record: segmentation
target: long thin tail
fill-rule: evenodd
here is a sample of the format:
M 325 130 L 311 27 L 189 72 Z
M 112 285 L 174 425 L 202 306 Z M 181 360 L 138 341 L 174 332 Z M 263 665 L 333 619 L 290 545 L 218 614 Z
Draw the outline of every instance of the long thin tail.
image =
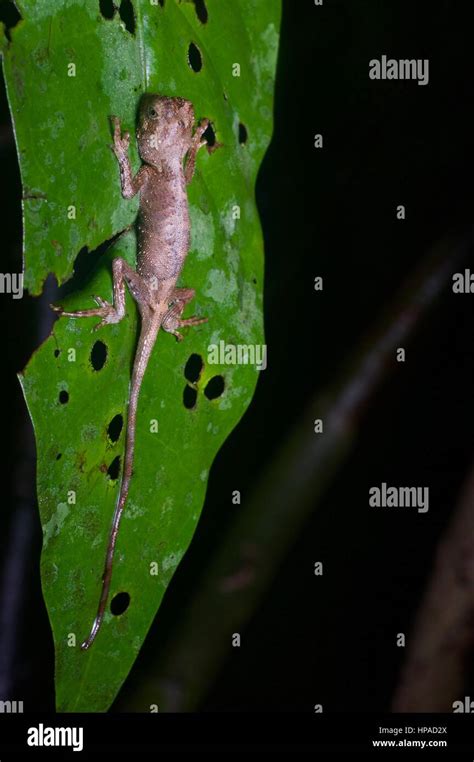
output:
M 115 547 L 121 519 L 127 499 L 132 472 L 134 453 L 137 407 L 142 381 L 161 321 L 155 319 L 155 321 L 147 323 L 146 327 L 142 324 L 139 340 L 137 346 L 133 367 L 127 416 L 126 442 L 123 472 L 120 489 L 113 517 L 106 555 L 101 593 L 97 613 L 88 637 L 81 645 L 81 649 L 86 650 L 92 645 L 99 631 L 103 620 L 111 583 Z

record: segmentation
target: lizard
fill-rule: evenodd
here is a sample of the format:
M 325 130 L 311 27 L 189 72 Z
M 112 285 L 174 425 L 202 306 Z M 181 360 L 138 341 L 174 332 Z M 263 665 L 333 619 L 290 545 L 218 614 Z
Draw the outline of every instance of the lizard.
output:
M 110 117 L 113 128 L 113 149 L 119 165 L 122 197 L 129 199 L 140 193 L 139 211 L 137 221 L 137 265 L 135 270 L 120 256 L 112 261 L 113 287 L 113 304 L 98 296 L 93 297 L 98 307 L 71 312 L 66 311 L 59 305 L 51 305 L 59 315 L 73 318 L 96 317 L 102 318 L 93 330 L 121 321 L 125 316 L 125 283 L 136 303 L 140 316 L 140 331 L 134 358 L 129 390 L 123 471 L 108 541 L 98 609 L 88 637 L 81 644 L 82 651 L 89 649 L 100 630 L 110 590 L 115 549 L 121 519 L 127 499 L 132 476 L 136 431 L 136 414 L 141 385 L 160 328 L 174 335 L 179 342 L 183 337 L 177 329 L 183 326 L 194 326 L 206 322 L 207 318 L 190 317 L 184 320 L 181 316 L 185 307 L 196 295 L 193 288 L 177 288 L 176 284 L 190 247 L 190 221 L 186 187 L 193 179 L 197 152 L 208 143 L 201 139 L 209 123 L 208 119 L 201 120 L 195 128 L 194 105 L 187 99 L 145 93 L 140 100 L 136 136 L 142 164 L 134 178 L 128 154 L 131 134 L 122 131 L 120 118 Z

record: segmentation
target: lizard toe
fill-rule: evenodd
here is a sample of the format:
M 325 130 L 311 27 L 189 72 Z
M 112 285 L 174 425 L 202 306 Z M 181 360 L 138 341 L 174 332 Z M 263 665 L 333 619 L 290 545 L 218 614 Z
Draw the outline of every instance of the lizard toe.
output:
M 104 309 L 107 309 L 111 307 L 110 303 L 105 300 L 99 296 L 93 296 L 94 300 L 98 305 L 100 307 Z
M 94 332 L 99 330 L 111 322 L 106 319 L 108 318 L 104 318 L 92 328 Z

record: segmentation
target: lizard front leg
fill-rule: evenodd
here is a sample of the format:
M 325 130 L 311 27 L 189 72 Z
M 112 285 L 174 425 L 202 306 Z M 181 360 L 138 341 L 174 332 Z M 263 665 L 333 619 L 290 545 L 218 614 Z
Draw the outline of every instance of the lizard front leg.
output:
M 95 326 L 94 331 L 106 325 L 120 322 L 125 315 L 125 284 L 127 284 L 131 294 L 137 303 L 141 312 L 150 305 L 150 299 L 149 288 L 140 275 L 128 265 L 126 261 L 120 257 L 114 259 L 112 264 L 113 280 L 113 304 L 97 296 L 93 297 L 99 307 L 72 312 L 64 311 L 62 307 L 51 305 L 54 311 L 62 315 L 75 318 L 90 317 L 101 317 L 101 321 Z
M 113 138 L 114 142 L 111 147 L 116 157 L 119 164 L 122 195 L 125 199 L 130 199 L 134 197 L 143 186 L 149 178 L 150 168 L 143 164 L 137 173 L 133 178 L 128 152 L 130 141 L 130 135 L 127 131 L 121 134 L 121 123 L 118 117 L 112 116 L 110 117 L 114 130 Z
M 181 316 L 187 303 L 193 299 L 195 295 L 195 290 L 191 288 L 175 288 L 172 294 L 169 309 L 165 314 L 162 321 L 162 327 L 165 331 L 174 335 L 179 342 L 184 338 L 177 330 L 177 328 L 188 326 L 195 326 L 207 322 L 208 318 L 200 318 L 193 316 L 187 319 L 181 319 Z
M 206 140 L 200 140 L 203 134 L 209 125 L 209 121 L 206 117 L 199 124 L 192 138 L 191 144 L 188 150 L 186 164 L 184 172 L 186 183 L 189 184 L 193 177 L 195 169 L 196 156 L 199 149 L 207 145 Z
M 141 311 L 150 304 L 150 296 L 148 287 L 141 277 L 122 258 L 116 258 L 113 262 L 113 280 L 114 300 L 112 304 L 98 296 L 93 297 L 99 307 L 75 312 L 64 312 L 61 306 L 50 306 L 61 315 L 77 318 L 82 317 L 99 317 L 103 319 L 95 326 L 96 330 L 105 325 L 118 322 L 125 316 L 125 282 L 127 282 L 130 291 L 140 307 Z M 150 168 L 144 164 L 133 178 L 128 152 L 130 137 L 128 132 L 121 133 L 121 123 L 118 117 L 112 116 L 111 120 L 114 128 L 114 143 L 112 147 L 120 167 L 120 173 L 122 194 L 124 198 L 130 199 L 142 188 L 149 178 Z

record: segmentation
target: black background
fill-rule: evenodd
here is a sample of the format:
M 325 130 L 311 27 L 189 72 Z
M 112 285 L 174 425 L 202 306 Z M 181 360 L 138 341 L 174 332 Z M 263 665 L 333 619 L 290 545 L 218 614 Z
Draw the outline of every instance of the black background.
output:
M 228 495 L 238 487 L 244 497 L 287 436 L 290 428 L 316 390 L 330 387 L 344 360 L 427 250 L 447 232 L 467 228 L 473 219 L 473 111 L 472 15 L 467 2 L 325 0 L 323 7 L 287 0 L 284 4 L 276 88 L 274 136 L 258 177 L 257 194 L 266 247 L 265 317 L 269 364 L 261 378 L 251 407 L 213 463 L 203 515 L 190 548 L 175 575 L 141 653 L 112 710 L 126 710 L 128 693 L 143 679 L 191 593 L 230 516 Z M 448 288 L 407 348 L 407 362 L 395 366 L 368 408 L 353 452 L 277 573 L 267 594 L 244 632 L 241 649 L 234 648 L 199 709 L 206 711 L 312 711 L 313 704 L 322 703 L 326 712 L 388 711 L 405 651 L 395 646 L 396 632 L 408 633 L 431 569 L 434 551 L 452 512 L 472 458 L 474 360 L 472 350 L 472 295 L 453 295 Z M 1 676 L 13 699 L 23 698 L 26 710 L 54 710 L 53 649 L 39 584 L 40 525 L 34 502 L 34 443 L 26 410 L 16 376 L 50 328 L 37 299 L 0 297 L 2 327 L 3 439 L 1 521 L 2 578 Z M 0 145 L 3 272 L 21 271 L 21 185 L 4 89 L 0 92 Z M 429 514 L 373 512 L 368 507 L 368 488 L 381 483 L 430 487 Z M 385 53 L 394 58 L 430 58 L 430 83 L 424 88 L 411 81 L 373 82 L 368 79 L 368 61 Z M 315 295 L 312 284 L 316 275 L 324 276 L 324 292 Z M 400 223 L 394 215 L 397 204 L 405 204 L 408 218 Z M 324 150 L 313 149 L 313 134 L 324 134 Z M 313 576 L 316 560 L 325 561 L 324 578 Z M 12 20 L 11 10 L 1 3 L 1 19 Z M 13 633 L 13 652 L 6 647 L 7 633 Z M 473 695 L 473 679 L 464 692 Z

